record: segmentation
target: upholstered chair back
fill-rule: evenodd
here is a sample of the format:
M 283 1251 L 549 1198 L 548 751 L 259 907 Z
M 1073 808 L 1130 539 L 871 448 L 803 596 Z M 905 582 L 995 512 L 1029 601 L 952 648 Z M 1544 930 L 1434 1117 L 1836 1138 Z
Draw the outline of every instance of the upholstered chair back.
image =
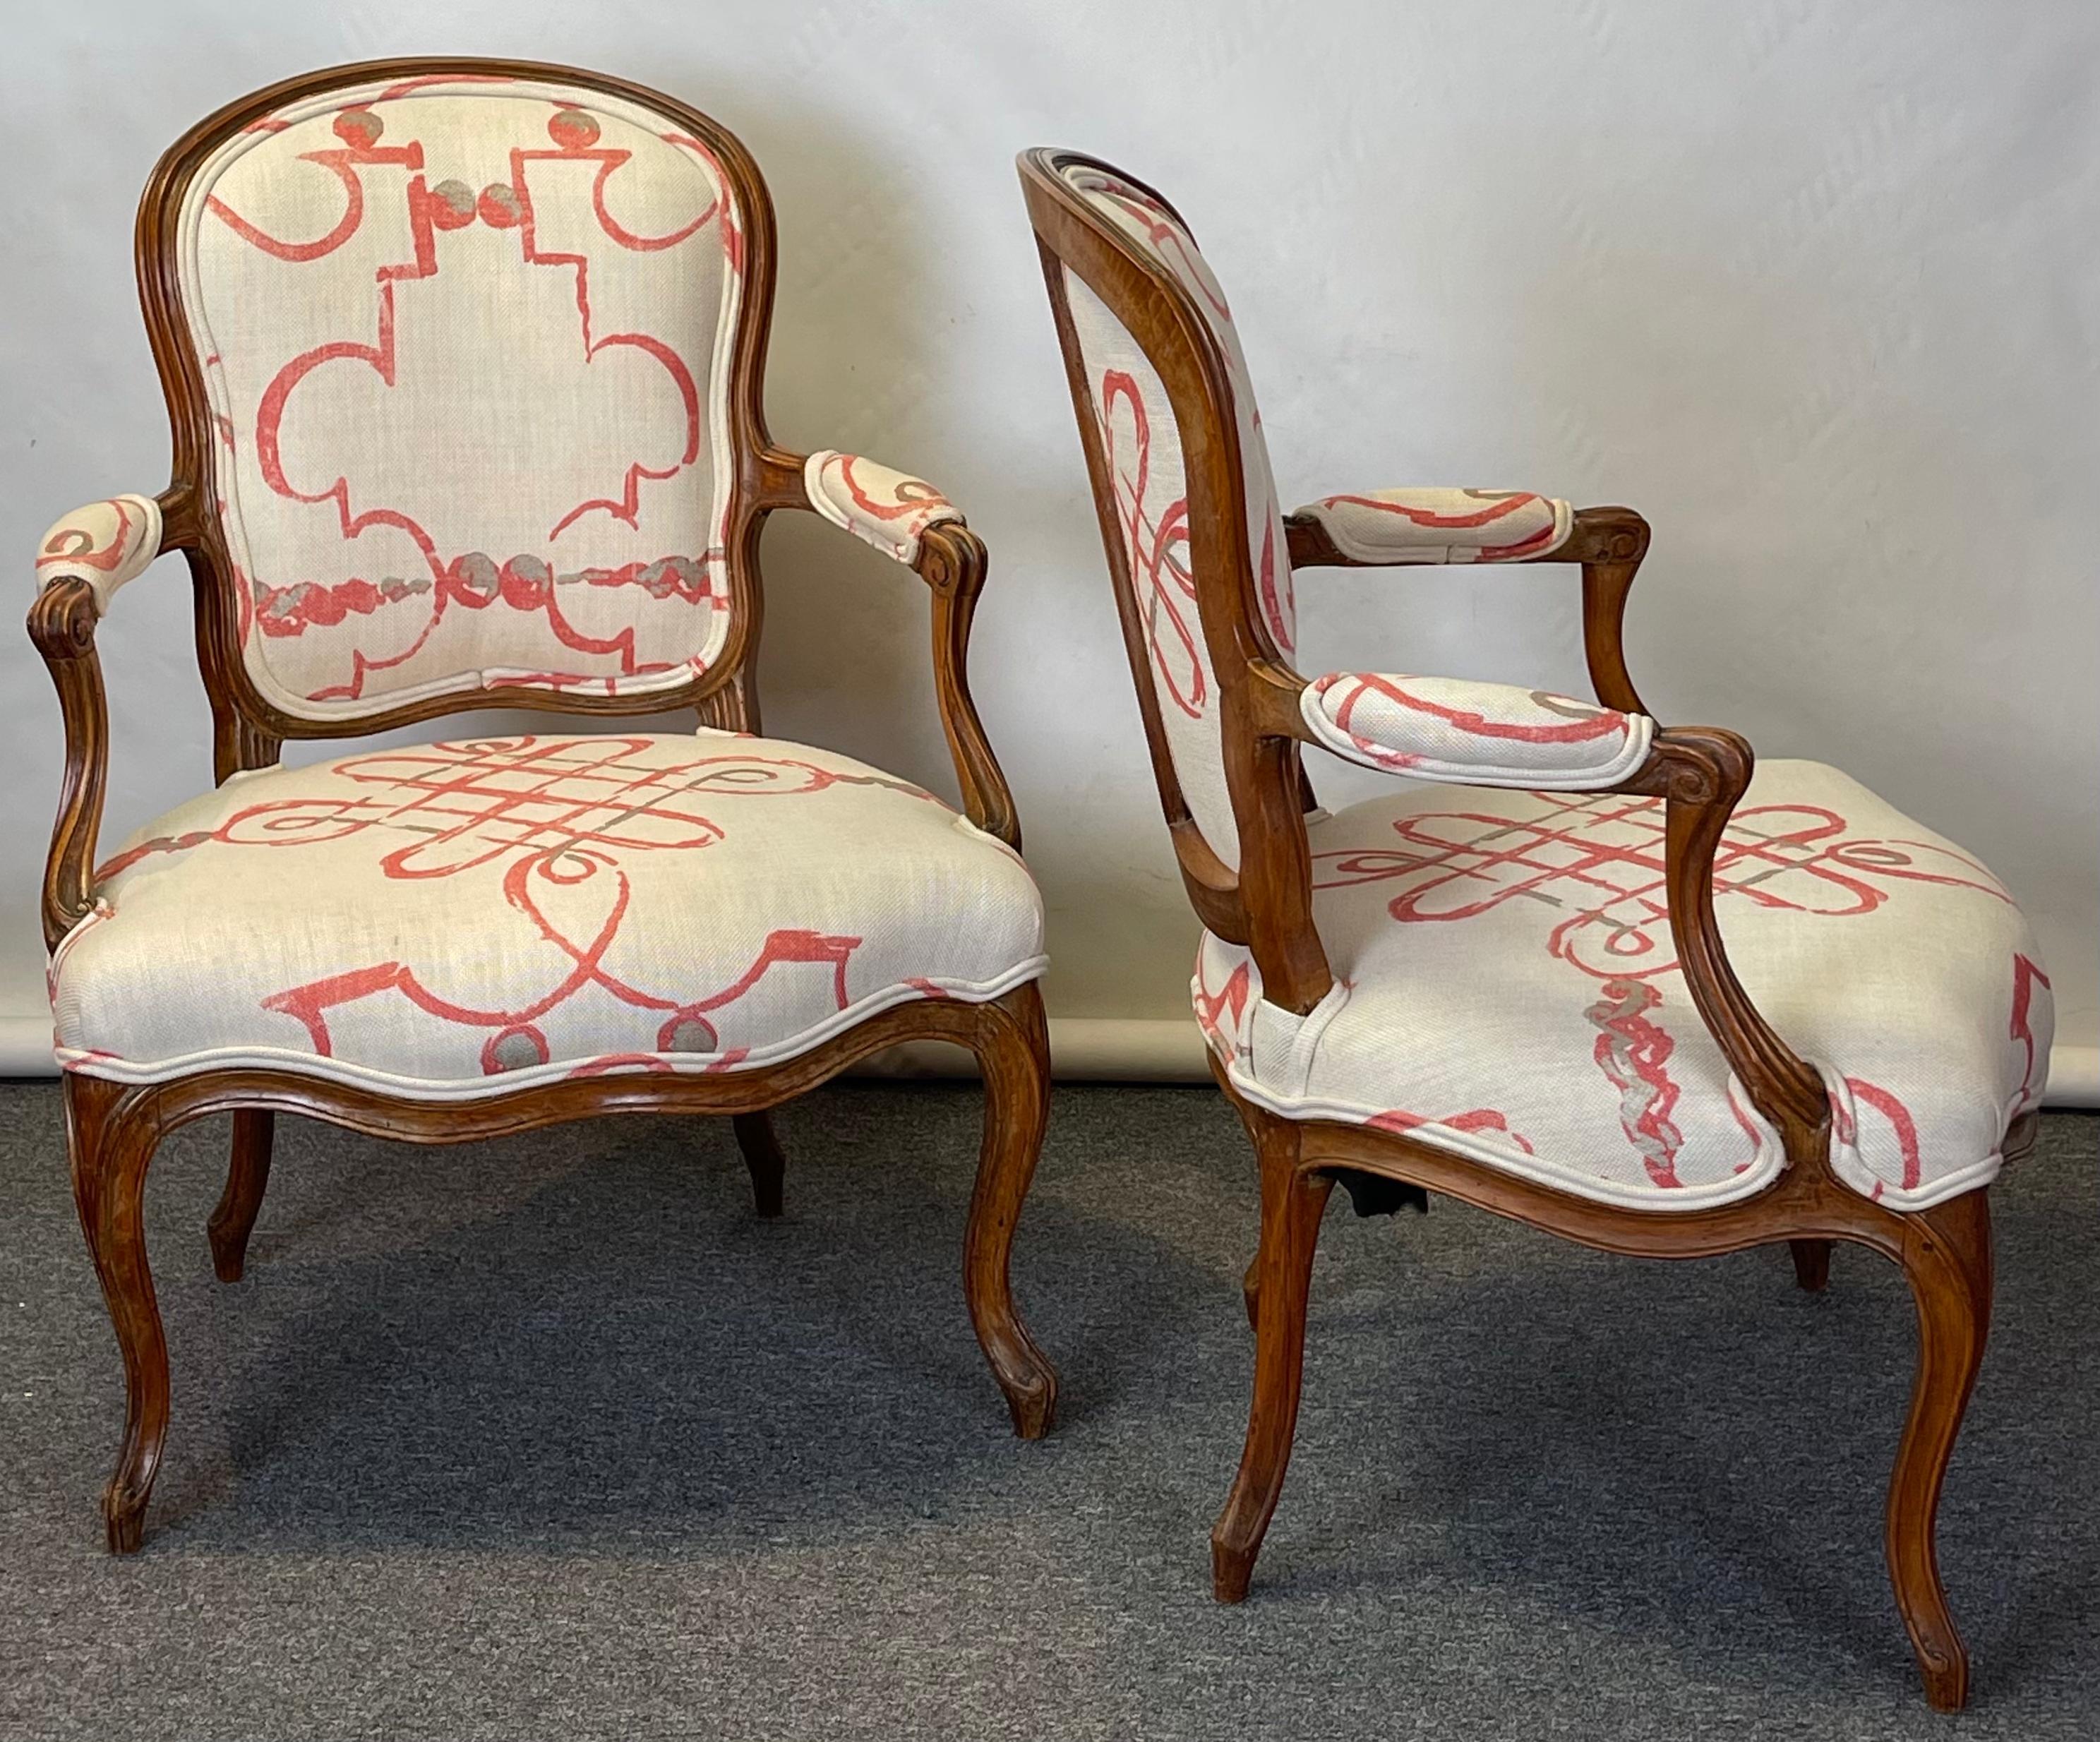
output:
M 1224 764 L 1221 688 L 1207 633 L 1203 596 L 1233 591 L 1198 587 L 1187 454 L 1215 444 L 1199 410 L 1185 404 L 1180 415 L 1158 364 L 1158 337 L 1141 337 L 1069 264 L 1052 262 L 1053 299 L 1061 291 L 1072 345 L 1075 394 L 1082 395 L 1098 448 L 1096 488 L 1111 499 L 1149 676 L 1149 718 L 1165 745 L 1179 794 L 1202 839 L 1226 867 L 1238 867 L 1240 845 Z M 1276 651 L 1289 655 L 1295 632 L 1291 573 L 1282 516 L 1242 348 L 1224 295 L 1179 214 L 1156 192 L 1093 161 L 1059 156 L 1050 168 L 1123 250 L 1178 287 L 1200 324 L 1199 350 L 1218 368 L 1235 435 L 1253 608 Z M 1231 635 L 1230 621 L 1212 621 L 1210 635 Z
M 227 598 L 218 629 L 256 699 L 288 721 L 341 730 L 408 708 L 421 714 L 495 691 L 632 700 L 636 712 L 681 698 L 732 648 L 740 594 L 731 577 L 741 318 L 755 291 L 760 324 L 770 284 L 746 284 L 753 215 L 770 243 L 761 187 L 735 141 L 690 111 L 673 112 L 623 86 L 444 73 L 324 90 L 250 117 L 214 117 L 168 155 L 140 234 L 140 262 L 164 373 L 205 408 L 196 465 L 200 512 L 216 522 L 216 584 Z

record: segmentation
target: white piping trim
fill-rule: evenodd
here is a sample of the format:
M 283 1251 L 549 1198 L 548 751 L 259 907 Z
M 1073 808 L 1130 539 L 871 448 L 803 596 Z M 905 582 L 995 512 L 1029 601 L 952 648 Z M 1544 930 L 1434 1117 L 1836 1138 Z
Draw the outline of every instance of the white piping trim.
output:
M 434 1082 L 360 1065 L 295 1048 L 267 1047 L 218 1047 L 148 1064 L 108 1058 L 60 1047 L 55 1054 L 59 1061 L 86 1075 L 129 1083 L 158 1083 L 205 1070 L 246 1068 L 274 1069 L 377 1091 L 404 1100 L 435 1103 L 470 1102 L 567 1078 L 595 1062 L 591 1057 L 561 1059 L 513 1071 L 456 1081 Z M 871 994 L 796 1035 L 750 1052 L 733 1066 L 723 1067 L 719 1053 L 622 1053 L 637 1064 L 610 1067 L 601 1074 L 615 1076 L 662 1065 L 682 1074 L 739 1074 L 798 1056 L 885 1009 L 929 997 L 915 986 L 895 984 Z M 932 981 L 948 997 L 964 1003 L 988 1002 L 1041 975 L 1049 964 L 1048 956 L 1038 955 L 990 981 Z

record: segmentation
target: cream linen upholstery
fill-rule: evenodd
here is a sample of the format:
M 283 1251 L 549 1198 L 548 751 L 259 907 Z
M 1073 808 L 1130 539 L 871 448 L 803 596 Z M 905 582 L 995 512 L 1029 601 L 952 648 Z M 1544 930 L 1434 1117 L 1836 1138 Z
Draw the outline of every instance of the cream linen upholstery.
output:
M 148 826 L 102 870 L 95 910 L 62 941 L 51 967 L 58 1058 L 70 1070 L 134 1082 L 231 1065 L 273 1066 L 424 1100 L 462 1100 L 576 1074 L 752 1069 L 805 1051 L 886 1006 L 920 998 L 993 999 L 1043 972 L 1040 898 L 1018 856 L 920 790 L 832 752 L 705 730 L 694 735 L 554 735 L 373 750 L 311 767 L 245 773 Z
M 1569 502 L 1523 492 L 1442 488 L 1393 488 L 1362 494 L 1332 496 L 1295 509 L 1291 518 L 1317 523 L 1342 554 L 1365 564 L 1456 564 L 1519 561 L 1545 556 L 1565 542 L 1573 525 L 1573 511 Z
M 1648 1210 L 1692 1209 L 1755 1193 L 1783 1165 L 1780 1137 L 1747 1101 L 1692 1004 L 1675 958 L 1665 907 L 1662 801 L 1656 798 L 1412 786 L 1310 823 L 1317 923 L 1338 982 L 1327 999 L 1303 1018 L 1266 1003 L 1249 952 L 1206 934 L 1193 989 L 1198 1018 L 1237 1089 L 1273 1111 L 1392 1128 L 1580 1196 Z M 1921 1209 L 1992 1179 L 2009 1122 L 2040 1100 L 2053 1026 L 2050 995 L 2023 918 L 1987 869 L 1836 770 L 1812 762 L 1761 765 L 1715 858 L 1717 915 L 1732 962 L 1761 1012 L 1825 1078 L 1835 1114 L 1832 1162 L 1846 1184 L 1895 1208 Z
M 1323 748 L 1364 765 L 1422 778 L 1537 789 L 1592 790 L 1618 784 L 1642 765 L 1653 736 L 1653 721 L 1560 695 L 1501 684 L 1424 677 L 1335 673 L 1312 681 L 1300 694 L 1300 712 Z
M 916 562 L 921 536 L 933 524 L 961 520 L 961 512 L 929 483 L 859 456 L 827 450 L 809 455 L 804 467 L 805 493 L 812 507 L 825 518 L 907 566 Z
M 93 590 L 98 615 L 106 615 L 116 591 L 143 572 L 159 554 L 163 521 L 157 501 L 143 496 L 124 494 L 73 510 L 49 528 L 39 543 L 35 569 L 39 591 L 67 578 L 83 579 Z
M 731 488 L 728 397 L 732 332 L 743 293 L 743 223 L 720 165 L 675 119 L 626 99 L 540 81 L 483 76 L 410 79 L 302 99 L 229 139 L 198 170 L 179 213 L 179 287 L 188 335 L 218 429 L 212 491 L 240 589 L 243 661 L 258 691 L 280 710 L 304 719 L 355 719 L 409 700 L 505 685 L 642 697 L 688 681 L 724 647 L 733 605 L 722 566 Z
M 1135 338 L 1078 276 L 1066 271 L 1065 282 L 1092 404 L 1108 462 L 1133 591 L 1145 620 L 1149 659 L 1173 767 L 1191 815 L 1207 842 L 1228 867 L 1238 863 L 1239 840 L 1224 773 L 1216 683 L 1202 633 L 1189 562 L 1187 491 L 1180 438 L 1165 386 Z M 1294 650 L 1295 617 L 1286 538 L 1244 354 L 1224 294 L 1188 231 L 1148 192 L 1092 165 L 1071 165 L 1062 172 L 1072 187 L 1134 240 L 1181 287 L 1215 338 L 1229 376 L 1246 486 L 1250 562 L 1264 623 L 1282 654 Z

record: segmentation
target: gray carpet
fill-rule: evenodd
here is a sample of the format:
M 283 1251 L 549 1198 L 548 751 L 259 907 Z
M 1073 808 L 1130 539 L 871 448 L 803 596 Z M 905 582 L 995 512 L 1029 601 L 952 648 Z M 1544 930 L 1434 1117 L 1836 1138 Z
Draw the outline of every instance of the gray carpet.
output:
M 1237 1459 L 1251 1361 L 1237 1286 L 1255 1227 L 1251 1160 L 1233 1118 L 1209 1089 L 1064 1089 L 1017 1257 L 1021 1299 L 1065 1378 L 1061 1424 L 1041 1445 L 1014 1442 L 963 1314 L 956 1271 L 978 1104 L 965 1087 L 832 1087 L 784 1113 L 789 1216 L 757 1223 L 726 1122 L 605 1121 L 468 1149 L 419 1151 L 287 1122 L 245 1283 L 214 1281 L 201 1226 L 218 1186 L 226 1126 L 196 1126 L 169 1143 L 149 1190 L 150 1227 L 174 1358 L 175 1421 L 139 1557 L 105 1559 L 96 1504 L 121 1418 L 118 1362 L 68 1202 L 55 1087 L 0 1087 L 0 1736 L 29 1738 L 1144 1737 L 2089 1738 L 2100 1731 L 2100 1316 L 2095 1120 L 2052 1114 L 2038 1154 L 1998 1192 L 2001 1292 L 1993 1347 L 1947 1492 L 1942 1556 L 1977 1666 L 1971 1712 L 1949 1721 L 1925 1709 L 1880 1558 L 1882 1487 L 1907 1394 L 1913 1325 L 1897 1272 L 1863 1250 L 1840 1249 L 1827 1296 L 1798 1293 L 1784 1249 L 1679 1266 L 1603 1258 L 1443 1202 L 1428 1218 L 1356 1222 L 1337 1193 L 1317 1272 L 1305 1405 L 1291 1479 L 1245 1607 L 1210 1601 L 1206 1534 Z

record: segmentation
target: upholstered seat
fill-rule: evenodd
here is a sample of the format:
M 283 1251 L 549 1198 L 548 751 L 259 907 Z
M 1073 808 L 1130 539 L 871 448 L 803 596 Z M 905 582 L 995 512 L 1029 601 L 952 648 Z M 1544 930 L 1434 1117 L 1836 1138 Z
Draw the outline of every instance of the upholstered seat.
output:
M 1316 920 L 1337 981 L 1326 1001 L 1301 1019 L 1266 1003 L 1249 952 L 1206 934 L 1193 988 L 1198 1018 L 1239 1092 L 1275 1113 L 1392 1129 L 1584 1197 L 1649 1209 L 1692 1209 L 1758 1193 L 1785 1163 L 1781 1137 L 1745 1096 L 1688 997 L 1666 920 L 1661 800 L 1624 793 L 1546 793 L 1413 783 L 1309 824 Z M 1833 1168 L 1847 1184 L 1896 1208 L 1921 1209 L 1992 1179 L 2009 1122 L 2037 1101 L 2050 1038 L 2050 1007 L 2025 923 L 2002 887 L 1979 863 L 1835 770 L 1809 761 L 1762 764 L 1716 854 L 1717 915 L 1732 964 L 1757 1004 L 1822 1074 L 1833 1104 Z
M 423 1099 L 469 1098 L 580 1073 L 752 1069 L 805 1051 L 890 1004 L 931 997 L 990 999 L 1043 971 L 1040 899 L 1017 854 L 921 790 L 839 754 L 792 743 L 705 730 L 692 735 L 558 735 L 412 746 L 241 774 L 150 824 L 103 867 L 94 908 L 55 953 L 53 996 L 60 1059 L 96 1074 L 138 1082 L 233 1065 L 275 1066 Z

